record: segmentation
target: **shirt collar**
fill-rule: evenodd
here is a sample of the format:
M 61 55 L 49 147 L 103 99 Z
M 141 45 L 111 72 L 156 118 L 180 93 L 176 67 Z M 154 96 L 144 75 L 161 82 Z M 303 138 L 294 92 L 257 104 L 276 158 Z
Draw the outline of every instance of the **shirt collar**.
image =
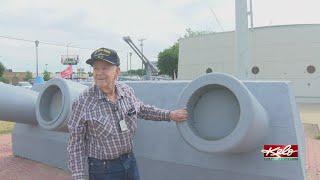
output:
M 120 83 L 116 82 L 115 84 L 116 88 L 116 90 L 118 98 L 120 98 L 124 97 L 124 92 L 122 88 L 121 87 Z
M 94 85 L 94 87 L 95 93 L 98 99 L 102 99 L 104 98 L 108 99 L 106 95 L 103 92 L 98 86 Z M 118 82 L 117 83 L 116 81 L 115 86 L 117 97 L 117 99 L 119 99 L 123 97 L 124 97 L 124 93 Z

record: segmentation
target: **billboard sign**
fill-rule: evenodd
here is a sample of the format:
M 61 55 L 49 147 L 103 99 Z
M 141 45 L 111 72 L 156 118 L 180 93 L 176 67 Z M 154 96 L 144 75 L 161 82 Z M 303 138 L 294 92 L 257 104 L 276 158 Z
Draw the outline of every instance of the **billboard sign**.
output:
M 77 65 L 79 62 L 79 55 L 62 55 L 61 58 L 61 63 L 64 65 Z

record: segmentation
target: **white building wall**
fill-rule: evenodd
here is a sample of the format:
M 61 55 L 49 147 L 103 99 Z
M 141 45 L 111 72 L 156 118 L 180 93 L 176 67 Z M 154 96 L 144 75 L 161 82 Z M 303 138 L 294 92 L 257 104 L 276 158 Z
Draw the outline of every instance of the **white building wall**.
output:
M 207 68 L 211 68 L 217 72 L 225 72 L 227 69 L 229 73 L 233 72 L 232 65 L 234 62 L 234 33 L 229 32 L 223 33 L 208 35 L 200 36 L 202 37 L 184 39 L 180 40 L 179 44 L 179 48 L 178 79 L 193 79 L 199 75 L 204 74 Z M 232 53 L 229 52 L 232 51 Z
M 250 32 L 250 42 L 252 49 L 252 67 L 255 66 L 259 67 L 259 74 L 250 73 L 249 78 L 252 79 L 275 80 L 291 80 L 296 96 L 305 101 L 320 101 L 320 25 L 285 25 L 283 26 L 276 26 L 256 28 Z M 217 33 L 209 35 L 204 35 L 200 37 L 183 39 L 180 41 L 179 50 L 178 79 L 193 79 L 200 75 L 205 74 L 207 68 L 212 68 L 214 72 L 221 72 L 235 74 L 234 65 L 235 61 L 234 36 L 234 32 L 225 32 L 223 33 Z M 308 65 L 312 65 L 317 69 L 313 74 L 308 73 L 306 69 Z M 249 71 L 251 72 L 251 67 Z

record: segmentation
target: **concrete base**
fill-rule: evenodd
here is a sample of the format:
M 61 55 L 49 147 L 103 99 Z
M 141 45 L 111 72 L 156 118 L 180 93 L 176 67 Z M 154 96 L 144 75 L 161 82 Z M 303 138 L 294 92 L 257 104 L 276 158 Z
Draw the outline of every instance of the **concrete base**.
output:
M 184 179 L 186 180 L 201 179 L 285 179 L 295 180 L 305 179 L 305 158 L 304 137 L 302 124 L 300 120 L 294 97 L 288 84 L 283 82 L 254 82 L 248 81 L 244 83 L 268 113 L 270 121 L 270 131 L 259 147 L 249 152 L 236 154 L 203 153 L 198 151 L 186 143 L 180 135 L 174 122 L 139 121 L 134 150 L 137 158 L 140 171 L 141 179 L 146 180 L 151 179 L 155 180 L 166 179 Z M 13 139 L 13 151 L 14 155 L 20 156 L 47 164 L 53 166 L 66 169 L 66 152 L 67 134 L 42 130 L 37 127 L 25 125 L 17 124 L 12 135 Z M 180 93 L 187 84 L 187 82 L 132 82 L 127 83 L 134 88 L 138 97 L 146 103 L 155 105 L 161 108 L 174 109 Z M 261 151 L 263 144 L 299 144 L 299 159 L 291 161 L 268 161 L 264 160 Z
M 36 126 L 31 126 L 26 124 L 22 124 L 16 123 L 12 135 L 12 147 L 14 155 L 40 162 L 45 164 L 63 169 L 67 169 L 67 149 L 66 151 L 67 145 L 68 133 L 63 133 L 45 130 L 40 128 Z
M 138 160 L 139 168 L 139 172 L 143 175 L 143 179 L 147 180 L 152 179 L 156 179 L 179 180 L 209 180 L 213 179 L 222 180 L 226 179 L 230 180 L 234 180 L 243 179 L 245 180 L 249 179 L 262 180 L 274 180 L 275 178 L 271 176 L 265 176 L 249 174 L 242 173 L 222 170 L 214 170 L 207 168 L 202 168 L 194 166 L 188 165 L 184 165 L 175 163 L 149 159 L 148 158 L 140 157 Z M 277 180 L 281 180 L 286 178 L 276 178 Z M 167 171 L 170 169 L 172 171 Z

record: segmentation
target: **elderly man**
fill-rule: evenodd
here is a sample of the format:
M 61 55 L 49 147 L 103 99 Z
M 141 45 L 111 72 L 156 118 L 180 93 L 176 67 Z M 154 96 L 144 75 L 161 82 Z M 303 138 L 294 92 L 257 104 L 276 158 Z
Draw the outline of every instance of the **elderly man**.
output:
M 187 110 L 181 109 L 170 111 L 157 108 L 143 103 L 135 96 L 132 88 L 127 85 L 116 82 L 120 72 L 120 61 L 117 53 L 113 50 L 105 48 L 100 48 L 92 53 L 90 58 L 85 62 L 93 67 L 93 75 L 95 84 L 80 95 L 76 101 L 72 104 L 72 113 L 68 123 L 68 127 L 70 134 L 68 145 L 69 160 L 68 164 L 74 179 L 84 179 L 85 171 L 85 163 L 87 158 L 89 170 L 89 176 L 90 180 L 135 180 L 139 179 L 139 174 L 138 169 L 134 155 L 132 151 L 134 134 L 136 130 L 138 118 L 161 121 L 183 121 L 187 119 Z

